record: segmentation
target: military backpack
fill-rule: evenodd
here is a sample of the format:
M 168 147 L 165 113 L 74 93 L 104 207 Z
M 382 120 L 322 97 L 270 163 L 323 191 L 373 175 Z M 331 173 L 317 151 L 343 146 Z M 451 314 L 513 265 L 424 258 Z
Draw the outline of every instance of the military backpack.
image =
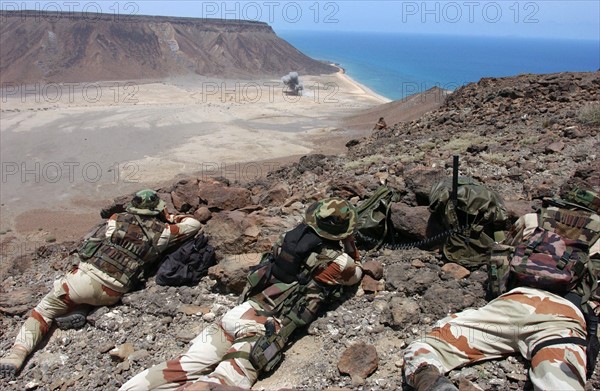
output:
M 487 262 L 491 246 L 496 242 L 501 242 L 504 238 L 504 232 L 508 216 L 503 201 L 498 193 L 486 187 L 467 177 L 461 177 L 456 180 L 456 193 L 453 192 L 453 183 L 451 179 L 443 179 L 432 186 L 429 197 L 429 210 L 447 230 L 447 238 L 442 248 L 444 256 L 450 261 L 460 264 L 465 267 L 478 267 Z
M 576 195 L 581 190 L 576 190 L 567 200 L 553 199 L 544 199 L 543 207 L 537 212 L 537 223 L 534 230 L 526 239 L 519 243 L 510 243 L 512 231 L 509 235 L 509 243 L 494 246 L 489 267 L 489 291 L 495 297 L 517 286 L 527 286 L 542 289 L 559 294 L 575 292 L 582 298 L 582 303 L 586 303 L 598 288 L 597 280 L 600 267 L 600 259 L 590 258 L 590 247 L 600 239 L 600 217 L 596 211 L 579 204 Z M 587 191 L 587 195 L 600 199 L 597 194 Z
M 378 188 L 373 195 L 359 204 L 356 208 L 358 217 L 357 230 L 359 239 L 367 242 L 375 249 L 379 247 L 386 241 L 393 241 L 393 226 L 390 214 L 392 203 L 400 200 L 399 194 L 393 189 L 385 185 Z

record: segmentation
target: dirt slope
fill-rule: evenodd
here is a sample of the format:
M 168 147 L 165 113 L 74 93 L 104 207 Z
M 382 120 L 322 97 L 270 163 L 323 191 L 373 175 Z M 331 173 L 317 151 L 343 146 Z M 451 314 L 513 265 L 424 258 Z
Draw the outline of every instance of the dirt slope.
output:
M 407 122 L 417 119 L 427 112 L 439 108 L 444 102 L 449 92 L 436 87 L 426 91 L 409 96 L 403 99 L 394 101 L 380 105 L 370 109 L 364 110 L 354 115 L 345 118 L 342 123 L 349 129 L 372 129 L 375 123 L 380 117 L 384 117 L 388 125 L 392 125 L 401 122 Z

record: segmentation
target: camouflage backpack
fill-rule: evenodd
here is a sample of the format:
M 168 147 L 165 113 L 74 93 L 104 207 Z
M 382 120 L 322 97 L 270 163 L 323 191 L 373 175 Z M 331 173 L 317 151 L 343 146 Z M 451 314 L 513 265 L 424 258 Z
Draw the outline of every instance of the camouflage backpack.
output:
M 568 200 L 544 199 L 544 203 L 537 215 L 537 225 L 531 235 L 522 242 L 514 245 L 503 244 L 495 246 L 490 262 L 488 287 L 491 294 L 496 296 L 518 286 L 529 286 L 560 294 L 574 292 L 582 297 L 582 303 L 586 303 L 590 297 L 596 297 L 595 291 L 598 287 L 597 280 L 600 269 L 600 259 L 589 258 L 590 247 L 600 238 L 600 196 L 590 191 L 576 190 L 568 196 Z M 595 201 L 597 210 L 592 210 L 581 204 L 581 198 L 592 201 L 586 205 L 593 207 Z
M 400 200 L 399 194 L 394 190 L 387 186 L 382 186 L 377 189 L 373 195 L 359 204 L 356 208 L 358 219 L 357 230 L 359 238 L 373 245 L 375 249 L 382 245 L 384 241 L 393 235 L 393 228 L 390 219 L 390 211 L 392 203 Z
M 442 248 L 444 256 L 450 261 L 460 264 L 466 267 L 477 267 L 488 262 L 490 248 L 496 242 L 504 240 L 504 230 L 508 216 L 502 200 L 498 193 L 489 189 L 470 178 L 463 177 L 457 179 L 456 200 L 452 200 L 452 179 L 444 179 L 433 185 L 429 197 L 429 210 L 440 222 L 450 232 Z

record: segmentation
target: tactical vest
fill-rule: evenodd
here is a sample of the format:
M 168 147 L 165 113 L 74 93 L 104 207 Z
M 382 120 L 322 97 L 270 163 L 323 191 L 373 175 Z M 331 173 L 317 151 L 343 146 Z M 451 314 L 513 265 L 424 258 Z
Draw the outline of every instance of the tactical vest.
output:
M 274 316 L 282 321 L 280 330 L 276 333 L 275 326 L 268 321 L 265 324 L 265 335 L 254 337 L 256 341 L 249 354 L 245 352 L 235 352 L 236 357 L 248 358 L 257 371 L 271 371 L 282 358 L 282 350 L 290 336 L 297 327 L 305 326 L 313 321 L 322 303 L 339 292 L 340 286 L 330 286 L 319 283 L 312 278 L 316 271 L 321 267 L 325 267 L 342 254 L 338 241 L 324 240 L 305 224 L 301 224 L 278 241 L 273 248 L 273 253 L 266 255 L 261 262 L 248 276 L 248 283 L 241 298 L 249 300 L 260 305 L 262 310 L 256 312 L 265 316 Z
M 301 276 L 307 272 L 305 262 L 310 253 L 317 250 L 323 243 L 323 239 L 316 234 L 312 228 L 305 224 L 300 224 L 285 235 L 281 246 L 276 245 L 274 251 L 277 255 L 274 256 L 274 263 L 272 269 L 273 276 L 283 283 L 290 283 L 299 279 L 305 279 L 310 276 Z
M 274 247 L 274 252 L 278 255 L 268 254 L 255 269 L 250 272 L 247 278 L 248 282 L 241 300 L 248 298 L 261 305 L 265 312 L 271 315 L 289 317 L 299 324 L 312 322 L 311 316 L 316 313 L 318 305 L 328 297 L 338 287 L 331 287 L 320 284 L 313 280 L 312 276 L 316 270 L 327 265 L 342 253 L 338 242 L 325 240 L 316 235 L 312 229 L 305 224 L 301 224 L 284 236 L 283 241 L 278 242 Z
M 139 216 L 135 214 L 123 213 L 117 215 L 115 230 L 109 239 L 105 239 L 91 258 L 85 260 L 114 278 L 125 286 L 129 286 L 136 282 L 142 272 L 156 261 L 160 254 L 157 245 L 159 239 L 165 227 L 164 223 L 154 217 Z

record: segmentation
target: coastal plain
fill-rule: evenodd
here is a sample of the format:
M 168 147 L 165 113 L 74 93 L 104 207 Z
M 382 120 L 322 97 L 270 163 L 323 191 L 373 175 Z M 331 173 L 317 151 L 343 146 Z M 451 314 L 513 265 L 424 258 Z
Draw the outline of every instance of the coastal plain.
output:
M 0 230 L 35 240 L 51 237 L 57 240 L 76 240 L 91 225 L 99 221 L 99 209 L 115 197 L 132 193 L 138 189 L 172 183 L 179 175 L 224 176 L 231 180 L 250 181 L 300 156 L 311 153 L 340 153 L 349 139 L 368 134 L 377 118 L 365 126 L 344 127 L 342 119 L 389 101 L 351 79 L 342 70 L 334 74 L 300 77 L 305 89 L 302 96 L 290 95 L 279 79 L 244 80 L 220 79 L 197 76 L 185 76 L 160 80 L 40 84 L 14 86 L 3 90 L 0 124 L 0 152 L 2 156 L 1 219 Z

